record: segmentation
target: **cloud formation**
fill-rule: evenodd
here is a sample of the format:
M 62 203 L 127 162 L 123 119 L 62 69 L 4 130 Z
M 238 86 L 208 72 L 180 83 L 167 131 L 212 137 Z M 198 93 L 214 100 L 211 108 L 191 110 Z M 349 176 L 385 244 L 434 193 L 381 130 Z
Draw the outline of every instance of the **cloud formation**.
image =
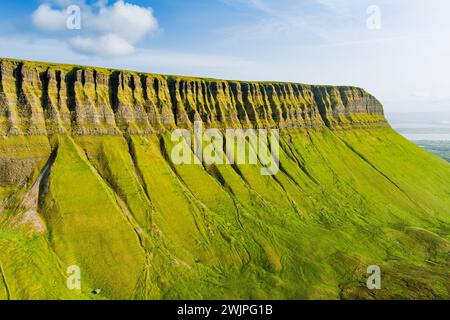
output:
M 66 7 L 56 4 L 55 7 L 48 3 L 41 4 L 33 13 L 32 18 L 33 25 L 41 31 L 59 34 L 63 34 L 68 37 L 68 42 L 74 50 L 85 54 L 94 55 L 115 56 L 126 55 L 135 51 L 135 45 L 148 35 L 155 32 L 159 29 L 158 22 L 153 13 L 153 9 L 149 7 L 143 7 L 120 0 L 109 6 L 105 1 L 96 3 L 95 5 L 89 5 L 83 1 L 79 2 L 79 6 L 81 10 L 81 29 L 76 31 L 76 36 L 69 33 L 75 33 L 75 30 L 67 30 L 67 21 L 69 17 Z
M 41 5 L 33 12 L 32 17 L 33 24 L 38 28 L 43 31 L 50 32 L 57 32 L 62 30 L 65 28 L 67 19 L 68 17 L 65 11 L 56 10 L 52 9 L 51 5 L 47 3 Z

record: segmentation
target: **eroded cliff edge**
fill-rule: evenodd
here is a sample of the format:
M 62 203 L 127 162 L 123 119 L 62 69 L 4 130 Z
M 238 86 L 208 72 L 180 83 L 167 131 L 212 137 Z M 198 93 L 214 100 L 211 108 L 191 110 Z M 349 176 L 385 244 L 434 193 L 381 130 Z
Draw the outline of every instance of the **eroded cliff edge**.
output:
M 383 107 L 377 99 L 360 88 L 350 87 L 317 86 L 289 83 L 247 82 L 168 76 L 106 69 L 0 59 L 0 136 L 45 136 L 57 133 L 68 133 L 74 135 L 93 135 L 148 134 L 178 127 L 190 127 L 195 120 L 201 120 L 209 127 L 223 128 L 227 127 L 294 128 L 330 127 L 335 129 L 359 127 L 382 127 L 388 125 L 383 113 Z

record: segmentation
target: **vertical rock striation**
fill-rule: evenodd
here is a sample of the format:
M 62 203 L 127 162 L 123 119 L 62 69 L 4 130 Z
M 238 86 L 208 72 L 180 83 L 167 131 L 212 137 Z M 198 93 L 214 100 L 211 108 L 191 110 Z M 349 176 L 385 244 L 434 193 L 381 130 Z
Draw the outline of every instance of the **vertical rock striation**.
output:
M 0 59 L 0 136 L 41 136 L 65 132 L 75 135 L 96 135 L 149 134 L 178 127 L 191 128 L 194 121 L 203 121 L 206 127 L 227 128 L 272 128 L 276 127 L 289 129 L 329 127 L 335 129 L 365 128 L 387 126 L 382 106 L 377 99 L 360 88 L 349 87 L 316 86 L 291 83 L 245 82 L 156 75 L 94 68 L 17 61 Z

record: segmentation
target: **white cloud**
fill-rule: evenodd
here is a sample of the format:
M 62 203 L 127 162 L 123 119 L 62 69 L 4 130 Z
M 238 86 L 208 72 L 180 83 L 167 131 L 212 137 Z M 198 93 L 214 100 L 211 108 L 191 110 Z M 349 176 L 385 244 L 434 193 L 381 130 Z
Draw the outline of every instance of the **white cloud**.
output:
M 44 31 L 52 32 L 56 32 L 64 29 L 66 25 L 67 15 L 64 11 L 55 10 L 51 8 L 50 4 L 41 4 L 37 9 L 32 15 L 32 21 L 35 26 Z
M 120 0 L 109 6 L 106 1 L 100 1 L 92 5 L 90 5 L 83 1 L 79 2 L 81 10 L 81 23 L 82 29 L 78 31 L 76 36 L 69 36 L 67 41 L 73 49 L 84 54 L 104 56 L 117 56 L 130 54 L 135 51 L 136 44 L 146 36 L 158 30 L 158 20 L 154 17 L 152 8 L 148 7 L 143 7 Z M 58 33 L 69 35 L 70 30 L 66 30 L 66 23 L 69 16 L 66 12 L 67 8 L 63 6 L 61 2 L 57 2 L 55 9 L 48 3 L 41 4 L 32 15 L 32 21 L 35 26 L 42 31 Z
M 89 54 L 93 54 L 101 56 L 116 56 L 127 55 L 132 53 L 136 50 L 132 45 L 122 38 L 112 33 L 111 33 L 98 37 L 90 38 L 92 37 L 84 37 L 78 36 L 70 40 L 70 45 L 75 49 L 83 53 Z
M 97 15 L 92 16 L 88 21 L 87 19 L 88 28 L 101 32 L 112 33 L 121 37 L 133 43 L 138 41 L 150 32 L 158 30 L 158 23 L 156 19 L 153 15 L 153 10 L 150 8 L 145 8 L 132 4 L 121 1 L 117 1 L 112 7 L 102 7 Z

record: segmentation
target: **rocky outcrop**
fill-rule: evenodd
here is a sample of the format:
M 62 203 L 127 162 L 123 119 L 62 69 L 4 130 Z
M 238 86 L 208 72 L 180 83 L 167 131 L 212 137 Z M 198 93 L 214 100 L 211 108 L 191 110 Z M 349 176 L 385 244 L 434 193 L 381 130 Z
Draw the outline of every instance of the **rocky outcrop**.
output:
M 202 120 L 207 127 L 224 128 L 233 127 L 254 128 L 314 128 L 327 126 L 336 129 L 387 126 L 382 106 L 377 99 L 360 88 L 348 87 L 317 86 L 289 83 L 247 82 L 168 76 L 95 68 L 28 62 L 0 59 L 0 136 L 43 136 L 65 132 L 75 135 L 116 135 L 124 133 L 135 134 L 148 134 L 178 127 L 190 128 L 195 120 Z

